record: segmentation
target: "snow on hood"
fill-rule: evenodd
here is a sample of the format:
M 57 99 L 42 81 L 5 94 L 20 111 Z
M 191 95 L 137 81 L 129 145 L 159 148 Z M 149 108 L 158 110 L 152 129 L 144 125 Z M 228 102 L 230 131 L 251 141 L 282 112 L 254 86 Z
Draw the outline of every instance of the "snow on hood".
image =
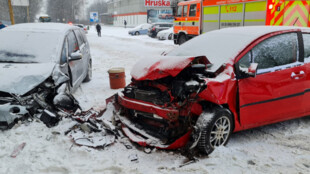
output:
M 161 56 L 157 58 L 150 58 L 141 60 L 136 64 L 134 66 L 131 72 L 131 76 L 136 80 L 153 80 L 166 77 L 169 76 L 175 77 L 177 75 L 192 62 L 195 58 L 196 57 L 180 56 Z M 207 60 L 204 56 L 206 62 L 208 61 Z
M 39 63 L 23 64 L 19 64 L 13 63 L 15 64 L 5 63 L 6 64 L 1 63 L 0 66 L 0 80 L 1 84 L 0 87 L 0 91 L 19 95 L 23 95 L 25 94 L 43 82 L 52 74 L 55 64 L 56 63 Z

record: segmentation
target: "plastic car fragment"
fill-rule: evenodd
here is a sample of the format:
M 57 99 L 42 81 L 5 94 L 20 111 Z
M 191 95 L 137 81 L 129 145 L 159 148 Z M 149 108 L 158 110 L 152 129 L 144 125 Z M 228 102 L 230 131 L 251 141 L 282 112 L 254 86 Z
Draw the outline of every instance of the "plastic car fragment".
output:
M 68 131 L 67 131 L 66 135 L 67 133 L 77 145 L 90 147 L 97 148 L 101 147 L 102 148 L 114 143 L 118 133 L 115 127 L 110 121 L 106 120 L 105 121 L 102 117 L 103 112 L 98 112 L 92 109 L 75 114 L 71 117 L 74 119 L 81 123 L 81 124 L 76 125 Z
M 17 121 L 19 119 L 28 114 L 28 112 L 26 109 L 26 107 L 17 105 L 5 104 L 4 105 L 0 105 L 0 130 L 3 130 L 11 128 Z

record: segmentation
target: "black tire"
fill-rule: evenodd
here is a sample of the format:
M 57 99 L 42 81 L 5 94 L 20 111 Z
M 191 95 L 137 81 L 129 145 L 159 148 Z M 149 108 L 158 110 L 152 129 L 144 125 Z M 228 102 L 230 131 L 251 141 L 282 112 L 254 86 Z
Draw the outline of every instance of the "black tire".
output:
M 141 34 L 137 31 L 136 30 L 135 35 L 139 35 Z
M 169 33 L 168 40 L 172 40 L 172 34 L 170 34 Z
M 178 39 L 178 44 L 181 45 L 187 41 L 186 37 L 183 33 Z
M 84 80 L 83 81 L 83 82 L 87 82 L 91 81 L 92 77 L 92 62 L 93 61 L 89 60 L 87 72 L 87 74 Z
M 198 142 L 198 147 L 201 152 L 208 155 L 209 154 L 213 152 L 215 148 L 222 145 L 226 145 L 228 142 L 233 129 L 233 122 L 232 117 L 230 113 L 227 109 L 223 108 L 217 108 L 212 112 L 203 112 L 200 116 L 197 121 L 197 125 L 201 130 L 201 136 L 199 141 Z

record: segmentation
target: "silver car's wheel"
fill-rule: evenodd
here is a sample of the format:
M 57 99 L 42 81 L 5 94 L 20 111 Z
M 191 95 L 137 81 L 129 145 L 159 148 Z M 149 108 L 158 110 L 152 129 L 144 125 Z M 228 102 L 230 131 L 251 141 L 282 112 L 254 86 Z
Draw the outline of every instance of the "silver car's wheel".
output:
M 168 40 L 172 40 L 173 35 L 171 34 L 169 34 L 168 39 Z
M 201 131 L 201 135 L 200 139 L 198 143 L 198 147 L 203 154 L 208 154 L 212 153 L 215 148 L 222 145 L 226 145 L 229 139 L 232 132 L 233 126 L 232 116 L 228 110 L 224 108 L 217 108 L 212 112 L 204 112 L 200 117 L 197 122 L 199 122 L 199 127 Z
M 139 35 L 141 34 L 137 31 L 136 30 L 135 35 Z

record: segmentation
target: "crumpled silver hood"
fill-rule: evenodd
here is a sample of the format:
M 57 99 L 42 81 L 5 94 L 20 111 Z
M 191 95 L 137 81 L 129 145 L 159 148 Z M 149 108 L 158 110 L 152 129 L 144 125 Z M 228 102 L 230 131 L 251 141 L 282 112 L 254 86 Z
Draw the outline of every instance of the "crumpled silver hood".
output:
M 23 95 L 30 91 L 43 82 L 49 77 L 50 77 L 53 71 L 55 64 L 56 63 L 30 63 L 26 64 L 22 63 L 0 63 L 0 91 L 19 95 Z

